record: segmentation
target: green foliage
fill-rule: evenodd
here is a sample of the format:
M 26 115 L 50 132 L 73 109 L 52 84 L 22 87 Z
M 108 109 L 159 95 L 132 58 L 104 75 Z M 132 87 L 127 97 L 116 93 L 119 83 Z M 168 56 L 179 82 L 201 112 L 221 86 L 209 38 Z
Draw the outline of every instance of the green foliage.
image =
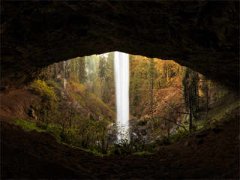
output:
M 109 95 L 113 93 L 114 89 L 114 80 L 113 63 L 113 55 L 114 57 L 113 53 L 109 53 L 108 58 L 104 57 L 105 56 L 100 57 L 99 65 L 98 70 L 98 76 L 100 84 L 99 90 L 100 92 L 100 96 L 99 96 L 102 100 L 103 102 L 108 103 L 110 102 L 112 97 Z
M 141 152 L 137 152 L 133 153 L 133 155 L 142 156 L 148 156 L 154 154 L 152 152 L 144 151 L 139 151 Z
M 62 130 L 61 126 L 56 124 L 47 124 L 40 122 L 32 122 L 28 120 L 18 119 L 16 119 L 15 122 L 16 125 L 21 127 L 23 130 L 28 131 L 35 131 L 33 130 L 40 132 L 45 132 L 53 135 L 59 142 L 63 142 L 71 144 L 75 144 L 73 143 L 75 139 L 74 139 L 76 135 L 76 131 L 73 130 L 75 129 L 67 129 L 64 133 Z
M 93 118 L 95 118 L 97 120 L 101 117 L 104 119 L 108 119 L 108 120 L 113 117 L 114 117 L 114 113 L 112 109 L 97 96 L 95 94 L 91 93 L 89 93 L 87 89 L 84 85 L 77 83 L 71 81 L 70 83 L 69 81 L 70 87 L 72 89 L 68 89 L 69 93 L 72 98 L 73 99 L 77 100 L 78 103 L 83 107 L 93 113 L 90 114 L 94 115 Z
M 110 150 L 112 154 L 121 155 L 134 154 L 138 152 L 153 152 L 155 147 L 154 144 L 146 144 L 146 142 L 140 137 L 136 139 L 131 139 L 131 141 L 126 140 L 128 139 L 123 139 L 119 142 L 115 144 L 114 145 L 111 150 Z
M 113 153 L 117 155 L 124 155 L 131 154 L 133 151 L 133 147 L 131 141 L 129 144 L 129 142 L 126 138 L 126 140 L 124 139 L 122 140 L 120 140 L 122 141 L 116 144 L 114 144 L 114 146 Z
M 56 101 L 57 99 L 57 97 L 53 89 L 54 88 L 52 88 L 46 84 L 46 82 L 42 80 L 35 80 L 35 82 L 34 80 L 30 86 L 30 89 L 34 92 L 42 97 L 44 97 L 50 100 Z
M 34 130 L 48 132 L 52 134 L 60 141 L 71 145 L 89 149 L 93 154 L 106 154 L 110 151 L 115 154 L 134 154 L 142 156 L 154 151 L 154 143 L 150 145 L 145 143 L 143 136 L 137 139 L 133 139 L 129 142 L 125 140 L 115 145 L 109 144 L 108 137 L 108 125 L 114 118 L 114 105 L 115 101 L 114 92 L 113 53 L 110 53 L 108 57 L 96 55 L 82 58 L 75 58 L 69 61 L 58 63 L 46 68 L 41 80 L 36 80 L 29 86 L 33 92 L 41 97 L 42 101 L 39 105 L 35 105 L 33 109 L 38 115 L 38 122 L 18 121 L 15 123 L 27 130 Z M 137 123 L 142 129 L 152 127 L 146 132 L 148 141 L 160 139 L 159 145 L 167 145 L 177 141 L 184 137 L 186 137 L 188 133 L 182 129 L 174 129 L 177 122 L 182 124 L 181 117 L 182 115 L 175 112 L 176 109 L 186 113 L 191 112 L 193 122 L 191 126 L 192 131 L 196 126 L 196 130 L 211 126 L 212 122 L 217 121 L 223 117 L 226 111 L 213 113 L 209 110 L 207 118 L 202 116 L 196 121 L 198 113 L 198 91 L 199 81 L 197 73 L 187 69 L 184 75 L 180 67 L 172 61 L 160 61 L 156 59 L 139 56 L 130 56 L 131 60 L 130 69 L 131 74 L 130 83 L 130 98 L 131 114 L 137 119 L 143 118 Z M 165 102 L 171 107 L 161 111 L 164 117 L 173 121 L 167 121 L 162 118 L 157 119 L 159 105 L 157 101 L 165 100 L 164 95 L 168 96 L 168 88 L 175 86 L 181 89 L 181 85 L 185 85 L 184 86 L 185 101 L 186 107 L 178 107 L 178 103 Z M 212 85 L 206 81 L 202 85 L 203 96 L 211 96 L 210 91 L 213 91 Z M 224 91 L 216 91 L 214 96 L 216 100 L 225 95 Z M 144 121 L 145 117 L 150 117 L 152 122 Z M 166 89 L 164 94 L 158 90 Z M 205 104 L 210 105 L 209 98 Z M 182 84 L 181 83 L 181 77 L 184 77 Z M 187 125 L 191 124 L 188 121 Z M 176 133 L 170 134 L 175 131 Z
M 26 131 L 35 131 L 33 130 L 40 132 L 44 131 L 40 128 L 38 126 L 37 128 L 36 122 L 32 122 L 27 120 L 21 119 L 16 119 L 15 122 L 16 125 L 21 127 Z
M 181 129 L 180 128 L 177 132 L 177 133 L 170 135 L 169 139 L 169 143 L 173 143 L 178 141 L 189 135 L 189 132 Z
M 41 97 L 41 104 L 35 104 L 34 106 L 34 110 L 35 108 L 38 119 L 47 124 L 53 122 L 56 117 L 57 119 L 57 112 L 58 100 L 55 90 L 56 88 L 59 92 L 59 84 L 56 82 L 51 81 L 35 80 L 30 84 L 29 89 Z
M 186 68 L 185 74 L 182 82 L 183 84 L 184 100 L 185 98 L 186 109 L 188 110 L 189 114 L 189 131 L 192 132 L 193 130 L 193 119 L 197 119 L 198 118 L 199 102 L 199 92 L 198 88 L 199 84 L 199 77 L 198 73 L 188 68 Z
M 40 106 L 34 107 L 38 115 L 40 121 L 38 121 L 37 126 L 40 129 L 46 132 L 53 134 L 59 141 L 75 146 L 86 148 L 103 153 L 107 153 L 108 149 L 107 132 L 107 126 L 109 123 L 108 119 L 114 115 L 113 111 L 100 99 L 95 95 L 88 92 L 86 86 L 75 81 L 68 81 L 68 85 L 64 90 L 62 86 L 59 86 L 59 82 L 52 80 L 48 80 L 47 83 L 42 80 L 37 80 L 32 83 L 30 88 L 37 94 L 42 97 L 42 102 Z M 71 104 L 78 104 L 84 114 L 80 114 Z M 64 91 L 67 91 L 67 95 L 65 92 L 65 99 L 63 99 L 62 95 Z M 53 97 L 58 94 L 58 99 Z
M 199 96 L 198 91 L 198 86 L 199 80 L 198 73 L 188 68 L 186 68 L 185 74 L 183 80 L 184 96 L 186 105 L 190 110 L 190 111 L 192 110 L 193 116 L 195 117 L 197 116 L 196 113 L 199 107 L 198 108 L 199 103 L 198 100 Z
M 82 147 L 86 148 L 90 148 L 93 147 L 98 149 L 104 153 L 105 152 L 107 152 L 108 145 L 107 138 L 107 126 L 109 123 L 109 122 L 105 120 L 97 121 L 85 119 L 87 120 L 81 121 L 78 127 L 79 143 Z
M 220 122 L 222 122 L 231 119 L 232 115 L 233 117 L 235 113 L 231 113 L 234 111 L 239 108 L 240 108 L 240 102 L 239 100 L 235 100 L 234 97 L 230 97 L 230 99 L 228 96 L 221 99 L 222 103 L 224 100 L 225 104 L 220 106 L 219 106 L 215 108 L 210 111 L 209 110 L 208 118 L 206 119 L 201 120 L 198 125 L 199 126 L 201 126 L 197 129 L 206 129 L 213 128 Z
M 65 129 L 61 129 L 60 133 L 59 137 L 60 135 L 60 140 L 65 143 L 77 146 L 78 145 L 78 141 L 77 130 L 72 128 L 69 128 Z
M 50 133 L 55 137 L 56 137 L 56 139 L 60 141 L 61 139 L 60 140 L 61 129 L 60 125 L 54 124 L 50 123 L 52 124 L 48 124 L 46 128 L 46 131 Z
M 49 79 L 45 81 L 48 86 L 52 88 L 52 89 L 55 93 L 55 94 L 58 98 L 59 94 L 58 96 L 57 92 L 60 92 L 62 89 L 61 83 L 57 81 L 52 79 Z
M 160 145 L 168 145 L 172 142 L 170 142 L 170 138 L 166 136 L 161 136 L 163 137 L 159 140 L 157 140 L 157 143 Z

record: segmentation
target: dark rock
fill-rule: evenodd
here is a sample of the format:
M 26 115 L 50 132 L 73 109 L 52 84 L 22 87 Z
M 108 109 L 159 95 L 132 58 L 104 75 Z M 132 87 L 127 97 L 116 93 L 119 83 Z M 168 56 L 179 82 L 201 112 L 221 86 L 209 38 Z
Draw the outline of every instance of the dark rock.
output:
M 218 133 L 222 131 L 223 129 L 219 127 L 214 127 L 212 130 L 213 132 L 217 134 Z
M 0 85 L 0 91 L 7 91 L 9 88 L 9 86 L 4 86 Z
M 35 111 L 32 105 L 29 107 L 29 108 L 27 113 L 29 117 L 33 118 L 33 119 L 37 120 L 37 114 L 36 116 Z
M 208 134 L 208 132 L 207 131 L 203 131 L 201 132 L 200 132 L 196 134 L 196 138 L 202 138 L 207 136 Z
M 201 138 L 196 140 L 196 144 L 199 145 L 203 144 L 204 140 Z
M 17 4 L 10 1 L 2 1 L 1 7 L 1 84 L 6 85 L 20 86 L 36 77 L 41 68 L 58 61 L 61 61 L 75 57 L 107 52 L 116 50 L 134 54 L 140 54 L 146 56 L 174 60 L 182 65 L 189 67 L 236 90 L 239 89 L 239 1 L 216 1 L 212 2 L 202 1 L 193 2 L 171 1 L 158 1 L 146 2 L 142 1 L 116 2 L 112 2 L 106 1 L 102 2 L 94 1 L 75 2 L 65 1 L 47 1 L 43 3 L 39 1 L 19 1 Z
M 143 126 L 147 125 L 147 121 L 145 120 L 142 120 L 138 121 L 137 125 L 142 126 Z
M 142 134 L 140 135 L 146 136 L 147 134 L 147 130 L 146 129 L 142 129 L 140 133 Z
M 189 146 L 190 145 L 189 141 L 186 141 L 184 144 L 184 146 Z

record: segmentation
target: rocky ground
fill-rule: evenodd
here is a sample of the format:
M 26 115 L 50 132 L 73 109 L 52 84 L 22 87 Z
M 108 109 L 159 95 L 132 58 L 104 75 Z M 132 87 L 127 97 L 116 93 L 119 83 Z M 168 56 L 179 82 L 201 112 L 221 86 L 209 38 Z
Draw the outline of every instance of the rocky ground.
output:
M 239 179 L 239 144 L 240 140 L 239 133 L 239 110 L 236 110 L 232 118 L 213 129 L 204 131 L 193 135 L 175 144 L 164 146 L 159 146 L 158 152 L 152 155 L 144 155 L 140 156 L 134 155 L 129 155 L 119 156 L 115 155 L 104 157 L 97 157 L 81 150 L 57 143 L 55 139 L 50 135 L 45 133 L 39 133 L 34 131 L 30 132 L 24 132 L 21 128 L 11 124 L 6 121 L 1 121 L 1 179 L 12 178 L 67 178 L 90 179 L 149 179 L 172 178 L 230 178 Z

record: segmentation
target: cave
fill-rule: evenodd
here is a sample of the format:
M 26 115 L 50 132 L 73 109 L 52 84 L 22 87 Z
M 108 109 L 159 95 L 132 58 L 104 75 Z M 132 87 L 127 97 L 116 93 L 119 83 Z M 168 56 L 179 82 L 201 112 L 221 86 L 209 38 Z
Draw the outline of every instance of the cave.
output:
M 9 115 L 15 111 L 22 115 L 27 112 L 18 110 L 18 97 L 24 97 L 23 101 L 29 106 L 29 99 L 23 90 L 37 78 L 41 75 L 42 71 L 55 63 L 60 63 L 73 58 L 118 51 L 134 55 L 139 55 L 154 59 L 173 60 L 177 63 L 202 74 L 210 80 L 218 83 L 232 93 L 230 100 L 239 100 L 239 1 L 197 1 L 193 2 L 175 1 L 123 1 L 85 1 L 81 2 L 73 1 L 11 1 L 3 0 L 1 4 L 1 95 L 2 100 L 0 113 L 1 123 L 1 163 L 2 178 L 81 178 L 85 179 L 94 178 L 104 179 L 127 178 L 150 178 L 154 179 L 165 178 L 239 178 L 239 102 L 235 102 L 233 111 L 227 113 L 229 121 L 224 122 L 210 130 L 194 133 L 185 141 L 176 143 L 170 146 L 161 146 L 156 154 L 148 156 L 110 156 L 105 157 L 93 156 L 76 148 L 59 144 L 51 135 L 35 131 L 27 133 L 12 123 L 4 108 L 6 104 L 14 104 L 14 107 L 7 110 Z M 231 107 L 227 98 L 219 107 Z M 181 148 L 187 151 L 186 155 L 179 153 Z M 200 146 L 191 146 L 192 141 Z M 47 157 L 48 153 L 57 159 Z M 99 168 L 100 172 L 96 173 L 94 168 Z M 208 145 L 214 145 L 213 149 L 209 149 Z M 84 166 L 75 168 L 79 163 Z M 178 158 L 185 156 L 189 157 L 184 159 Z M 197 160 L 191 161 L 187 159 L 192 158 Z M 78 155 L 84 155 L 77 160 Z M 155 163 L 160 167 L 153 167 Z M 204 144 L 208 140 L 210 144 Z M 220 164 L 226 163 L 226 167 Z M 34 154 L 35 150 L 40 152 Z M 199 157 L 201 152 L 203 157 Z

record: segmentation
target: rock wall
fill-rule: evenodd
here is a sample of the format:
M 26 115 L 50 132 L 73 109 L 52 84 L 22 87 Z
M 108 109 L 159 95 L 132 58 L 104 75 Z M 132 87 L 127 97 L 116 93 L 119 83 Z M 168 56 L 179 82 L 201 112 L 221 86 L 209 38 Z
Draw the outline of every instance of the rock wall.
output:
M 182 65 L 187 66 L 214 79 L 219 81 L 234 89 L 238 89 L 239 81 L 239 1 L 217 1 L 209 2 L 205 1 L 187 2 L 173 1 L 131 2 L 120 2 L 94 1 L 90 2 L 64 1 L 32 1 L 1 1 L 1 79 L 2 85 L 12 85 L 16 86 L 26 83 L 36 76 L 39 69 L 52 63 L 68 59 L 75 57 L 107 52 L 117 50 L 133 54 L 137 54 L 164 59 L 173 59 Z

